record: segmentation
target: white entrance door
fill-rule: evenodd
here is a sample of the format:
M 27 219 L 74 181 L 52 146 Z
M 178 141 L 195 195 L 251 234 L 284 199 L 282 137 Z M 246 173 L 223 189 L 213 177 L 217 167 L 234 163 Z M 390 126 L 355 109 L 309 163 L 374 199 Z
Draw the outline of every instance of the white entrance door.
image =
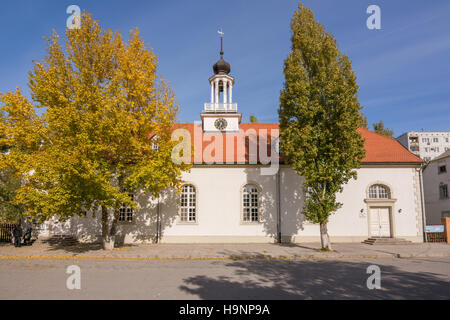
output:
M 370 208 L 370 232 L 372 237 L 391 237 L 390 219 L 390 215 L 389 208 Z

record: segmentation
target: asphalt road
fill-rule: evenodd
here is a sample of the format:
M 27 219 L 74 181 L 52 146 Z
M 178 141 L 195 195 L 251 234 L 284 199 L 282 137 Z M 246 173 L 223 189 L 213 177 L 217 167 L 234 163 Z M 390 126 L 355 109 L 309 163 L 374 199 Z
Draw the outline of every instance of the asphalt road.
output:
M 0 299 L 203 299 L 450 299 L 450 258 L 430 258 L 420 259 L 300 260 L 296 261 L 278 260 L 172 261 L 129 261 L 53 260 L 0 260 Z M 378 265 L 381 271 L 381 289 L 368 289 L 366 283 L 369 276 L 366 269 L 371 265 Z M 68 290 L 66 282 L 71 275 L 66 273 L 69 265 L 76 265 L 80 267 L 81 275 L 80 279 L 81 289 Z

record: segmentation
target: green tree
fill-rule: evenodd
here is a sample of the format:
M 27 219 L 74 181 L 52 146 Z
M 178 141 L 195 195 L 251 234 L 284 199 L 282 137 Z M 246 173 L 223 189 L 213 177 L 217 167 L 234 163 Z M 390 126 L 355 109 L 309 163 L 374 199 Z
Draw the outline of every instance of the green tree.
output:
M 362 122 L 361 127 L 364 128 L 368 129 L 368 124 L 369 126 L 367 116 L 364 116 Z
M 23 207 L 14 203 L 16 192 L 21 187 L 20 179 L 12 170 L 4 166 L 2 161 L 0 164 L 0 221 L 13 222 L 14 223 L 23 218 Z M 8 151 L 10 146 L 6 144 L 6 115 L 4 111 L 0 110 L 0 160 L 4 158 Z
M 7 141 L 6 136 L 6 115 L 4 111 L 0 109 L 0 154 L 4 154 L 8 150 L 9 146 L 7 145 L 6 144 Z
M 163 79 L 156 75 L 157 60 L 155 54 L 145 45 L 137 29 L 129 32 L 129 41 L 124 42 L 120 33 L 102 29 L 89 13 L 83 13 L 80 29 L 67 30 L 64 48 L 55 32 L 47 40 L 47 56 L 40 62 L 35 63 L 33 71 L 29 73 L 29 85 L 34 104 L 28 101 L 18 90 L 1 95 L 0 106 L 6 114 L 2 129 L 5 134 L 0 145 L 11 145 L 10 152 L 2 157 L 3 166 L 14 169 L 24 182 L 17 192 L 15 202 L 24 206 L 28 215 L 44 221 L 54 216 L 64 220 L 76 215 L 83 216 L 84 211 L 100 212 L 102 220 L 102 236 L 105 249 L 113 249 L 118 225 L 119 212 L 122 205 L 137 207 L 127 194 L 141 190 L 156 198 L 162 189 L 179 187 L 182 170 L 188 169 L 188 165 L 172 163 L 171 153 L 176 142 L 171 141 L 171 134 L 178 110 L 174 102 L 174 94 Z M 35 108 L 45 109 L 41 116 L 35 113 Z
M 14 203 L 15 196 L 17 191 L 21 186 L 20 179 L 14 173 L 9 170 L 0 170 L 0 221 L 11 222 L 15 223 L 23 218 L 24 209 L 23 206 Z
M 257 123 L 258 121 L 256 117 L 257 116 L 252 115 L 251 114 L 249 119 L 251 124 L 252 123 Z
M 374 131 L 385 136 L 390 137 L 392 138 L 394 134 L 394 131 L 384 127 L 384 123 L 385 122 L 381 121 L 378 123 L 374 123 L 372 124 Z
M 358 177 L 355 169 L 360 168 L 360 161 L 365 155 L 364 142 L 357 129 L 363 122 L 357 95 L 358 88 L 350 60 L 338 51 L 337 44 L 333 36 L 325 31 L 322 25 L 315 21 L 312 11 L 299 3 L 298 9 L 295 13 L 291 22 L 292 36 L 292 45 L 291 52 L 285 62 L 284 71 L 285 79 L 284 88 L 281 92 L 279 113 L 280 123 L 281 149 L 289 164 L 298 174 L 304 177 L 303 185 L 306 197 L 303 213 L 309 221 L 320 225 L 322 249 L 331 250 L 327 227 L 329 216 L 342 206 L 336 199 L 337 194 L 350 179 Z

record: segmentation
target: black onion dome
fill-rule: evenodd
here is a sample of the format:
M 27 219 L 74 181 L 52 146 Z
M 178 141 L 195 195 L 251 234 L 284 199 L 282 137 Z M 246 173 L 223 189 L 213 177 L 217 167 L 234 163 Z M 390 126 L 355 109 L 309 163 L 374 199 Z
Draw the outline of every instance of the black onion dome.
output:
M 229 74 L 231 70 L 230 64 L 223 59 L 222 54 L 220 58 L 214 65 L 213 68 L 214 74 Z

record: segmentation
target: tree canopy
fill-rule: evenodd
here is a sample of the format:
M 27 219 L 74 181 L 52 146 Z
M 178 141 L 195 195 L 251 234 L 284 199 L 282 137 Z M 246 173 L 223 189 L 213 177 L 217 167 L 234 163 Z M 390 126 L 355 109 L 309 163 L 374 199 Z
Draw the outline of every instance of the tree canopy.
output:
M 392 138 L 394 134 L 394 131 L 387 128 L 385 128 L 383 120 L 378 123 L 374 123 L 372 124 L 374 131 L 385 136 L 390 137 Z

